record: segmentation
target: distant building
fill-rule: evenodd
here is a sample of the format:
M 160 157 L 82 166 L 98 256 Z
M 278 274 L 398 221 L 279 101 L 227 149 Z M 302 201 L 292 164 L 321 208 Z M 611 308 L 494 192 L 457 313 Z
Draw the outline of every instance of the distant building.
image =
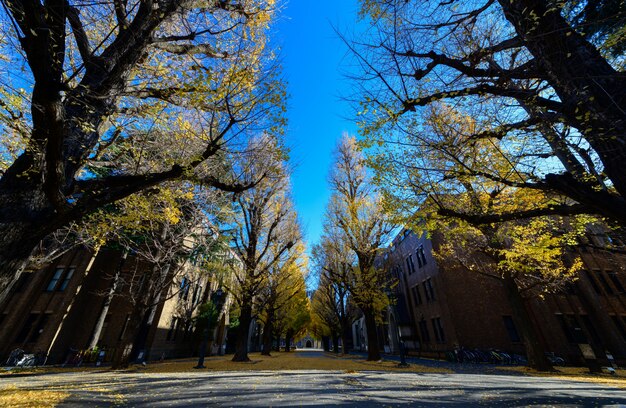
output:
M 400 335 L 410 353 L 443 357 L 445 352 L 459 347 L 485 349 L 493 349 L 524 354 L 523 340 L 518 332 L 502 282 L 462 268 L 439 265 L 432 256 L 433 250 L 442 240 L 436 233 L 432 239 L 405 229 L 394 240 L 392 246 L 379 258 L 379 265 L 387 269 L 389 274 L 397 278 L 398 284 L 390 293 L 396 301 L 383 316 L 383 323 L 379 328 L 380 342 L 388 352 L 397 352 Z M 626 364 L 626 253 L 623 246 L 617 251 L 606 251 L 603 233 L 596 233 L 577 248 L 585 267 L 576 281 L 566 286 L 562 293 L 547 296 L 543 299 L 531 298 L 526 305 L 546 350 L 556 353 L 572 363 L 583 363 L 583 350 L 591 349 L 603 352 L 597 358 L 606 362 L 605 351 L 620 359 L 620 364 Z M 366 349 L 366 339 L 363 322 L 359 320 L 353 326 L 353 336 L 356 348 Z

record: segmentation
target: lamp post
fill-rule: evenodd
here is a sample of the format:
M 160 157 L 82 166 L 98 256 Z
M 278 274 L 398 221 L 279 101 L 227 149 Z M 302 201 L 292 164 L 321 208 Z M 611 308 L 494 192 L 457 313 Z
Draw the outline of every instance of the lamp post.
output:
M 199 369 L 206 368 L 204 362 L 207 346 L 213 331 L 215 328 L 215 323 L 218 319 L 221 311 L 223 300 L 223 292 L 221 288 L 219 288 L 211 295 L 211 302 L 215 308 L 212 312 L 209 311 L 206 317 L 206 324 L 204 330 L 199 352 L 199 357 L 197 365 L 193 368 Z

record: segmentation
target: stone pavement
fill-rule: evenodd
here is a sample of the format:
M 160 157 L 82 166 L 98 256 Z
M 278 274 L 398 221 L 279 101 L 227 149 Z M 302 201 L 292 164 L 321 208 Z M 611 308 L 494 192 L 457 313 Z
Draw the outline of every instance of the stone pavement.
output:
M 201 371 L 157 374 L 150 373 L 84 372 L 0 378 L 0 388 L 11 385 L 33 389 L 54 389 L 68 391 L 72 396 L 61 405 L 66 407 L 105 406 L 159 407 L 226 406 L 258 407 L 271 406 L 296 406 L 313 407 L 334 406 L 383 407 L 409 406 L 413 407 L 444 406 L 470 407 L 475 406 L 513 407 L 518 406 L 626 406 L 626 390 L 600 384 L 514 375 L 456 373 L 452 374 L 414 373 L 319 371 L 302 371 L 218 372 Z

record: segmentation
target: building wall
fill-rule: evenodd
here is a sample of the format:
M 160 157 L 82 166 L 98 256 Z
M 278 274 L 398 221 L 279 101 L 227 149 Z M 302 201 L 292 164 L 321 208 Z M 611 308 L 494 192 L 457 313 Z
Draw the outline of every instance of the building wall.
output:
M 5 301 L 1 308 L 2 317 L 0 325 L 0 355 L 6 357 L 14 348 L 21 348 L 30 352 L 47 352 L 66 311 L 80 284 L 80 277 L 83 273 L 93 254 L 89 251 L 83 250 L 68 253 L 62 256 L 57 262 L 35 271 L 24 272 L 12 292 Z M 91 303 L 82 298 L 75 301 L 75 308 L 87 314 L 90 310 Z M 57 285 L 50 284 L 57 270 L 61 271 Z M 74 270 L 71 279 L 67 282 L 67 286 L 62 284 L 70 270 Z M 57 336 L 57 341 L 63 340 Z
M 463 268 L 438 265 L 433 255 L 433 247 L 437 247 L 442 238 L 435 234 L 432 239 L 404 230 L 394 241 L 380 264 L 398 279 L 394 317 L 404 336 L 405 344 L 410 351 L 442 356 L 442 352 L 460 347 L 488 349 L 492 348 L 523 354 L 524 348 L 512 316 L 511 308 L 501 281 Z M 527 307 L 547 350 L 563 356 L 570 362 L 582 362 L 579 343 L 592 343 L 598 352 L 605 350 L 618 354 L 626 338 L 626 254 L 581 246 L 578 250 L 587 272 L 582 272 L 576 281 L 557 294 L 527 300 Z
M 5 360 L 13 349 L 20 348 L 29 353 L 43 352 L 48 354 L 48 364 L 64 363 L 74 351 L 87 349 L 94 332 L 97 320 L 103 312 L 103 308 L 122 256 L 119 251 L 103 249 L 96 255 L 91 250 L 80 248 L 66 254 L 43 268 L 25 273 L 0 309 L 0 359 Z M 186 299 L 180 296 L 180 279 L 175 279 L 167 294 L 162 294 L 162 301 L 155 306 L 153 323 L 147 335 L 146 350 L 149 359 L 189 356 L 196 352 L 198 347 L 198 336 L 193 337 L 193 327 L 176 326 L 172 333 L 172 321 L 181 317 L 184 308 L 188 318 L 192 317 L 196 306 L 207 299 L 211 289 L 205 278 L 201 285 L 195 280 Z M 110 359 L 116 348 L 120 347 L 120 340 L 124 331 L 129 329 L 128 322 L 133 305 L 123 290 L 112 298 L 98 342 L 98 348 L 107 350 L 105 360 Z M 130 257 L 122 263 L 121 275 L 124 282 L 139 278 L 149 265 Z M 56 271 L 60 271 L 56 284 L 52 284 Z M 201 293 L 193 294 L 197 285 L 203 289 Z M 74 271 L 64 284 L 69 270 Z M 226 315 L 221 324 L 227 324 L 228 320 Z M 183 275 L 191 273 L 184 269 Z M 86 269 L 92 260 L 91 269 Z

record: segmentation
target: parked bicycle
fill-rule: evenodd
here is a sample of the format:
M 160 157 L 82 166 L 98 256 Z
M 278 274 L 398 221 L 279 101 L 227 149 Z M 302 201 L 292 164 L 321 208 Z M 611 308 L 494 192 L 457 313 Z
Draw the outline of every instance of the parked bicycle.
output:
M 11 367 L 17 366 L 17 364 L 23 357 L 25 353 L 23 349 L 19 348 L 15 349 L 10 353 L 8 358 L 5 364 L 6 366 Z

